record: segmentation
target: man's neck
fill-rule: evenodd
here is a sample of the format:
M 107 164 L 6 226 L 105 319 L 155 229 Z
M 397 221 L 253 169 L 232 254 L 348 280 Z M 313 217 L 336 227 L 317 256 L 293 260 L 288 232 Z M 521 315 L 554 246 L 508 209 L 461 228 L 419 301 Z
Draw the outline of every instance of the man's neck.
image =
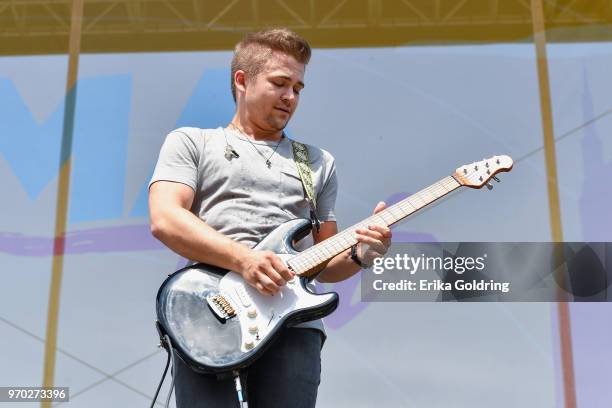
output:
M 241 120 L 236 114 L 227 127 L 232 128 L 238 131 L 247 137 L 255 141 L 280 141 L 283 136 L 283 132 L 276 130 L 269 130 L 261 129 L 255 125 L 246 120 Z

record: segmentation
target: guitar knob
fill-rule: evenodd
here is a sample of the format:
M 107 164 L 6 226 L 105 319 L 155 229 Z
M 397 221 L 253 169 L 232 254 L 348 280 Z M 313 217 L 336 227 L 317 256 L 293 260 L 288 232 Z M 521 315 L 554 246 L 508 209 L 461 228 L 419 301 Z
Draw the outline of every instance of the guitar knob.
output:
M 254 343 L 253 340 L 246 340 L 244 344 L 245 348 L 249 350 L 253 348 L 254 347 Z
M 256 334 L 258 331 L 258 326 L 256 325 L 251 325 L 250 327 L 249 325 L 248 331 L 252 334 Z
M 252 308 L 248 310 L 247 315 L 250 318 L 255 318 L 257 315 L 257 310 L 254 308 Z

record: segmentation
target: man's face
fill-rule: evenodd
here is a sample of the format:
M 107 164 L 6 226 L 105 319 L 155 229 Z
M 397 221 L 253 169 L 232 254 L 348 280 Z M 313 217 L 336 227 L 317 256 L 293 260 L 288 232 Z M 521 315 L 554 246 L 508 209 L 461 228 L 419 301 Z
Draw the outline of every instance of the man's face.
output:
M 304 79 L 305 65 L 297 61 L 294 57 L 278 52 L 273 52 L 263 69 L 255 78 L 246 78 L 245 107 L 250 121 L 256 126 L 263 130 L 280 131 L 284 129 L 298 106 L 299 94 L 304 86 Z

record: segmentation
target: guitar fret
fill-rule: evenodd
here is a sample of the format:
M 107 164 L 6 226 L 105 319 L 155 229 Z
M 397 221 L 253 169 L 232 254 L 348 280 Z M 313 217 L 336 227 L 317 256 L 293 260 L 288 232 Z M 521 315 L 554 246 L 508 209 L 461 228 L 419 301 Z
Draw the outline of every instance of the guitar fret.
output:
M 448 180 L 443 180 L 445 181 L 439 182 L 439 184 L 445 192 L 446 192 L 450 191 L 448 185 L 447 186 Z
M 401 203 L 406 203 L 401 205 L 404 205 L 402 206 L 407 205 L 409 206 L 413 209 L 411 210 L 415 210 L 416 209 L 414 205 L 409 201 L 410 199 L 410 197 L 408 197 L 408 198 L 402 201 Z M 408 213 L 410 213 L 409 211 Z
M 382 215 L 382 216 L 386 224 L 386 225 L 390 225 L 396 222 L 397 220 L 397 219 L 394 214 L 390 211 L 389 211 Z
M 419 208 L 415 205 L 414 199 L 410 198 L 408 198 L 409 199 L 406 199 L 404 205 L 403 203 L 403 207 L 405 207 L 408 214 L 411 214 Z
M 423 196 L 425 197 L 427 204 L 431 203 L 436 198 L 432 191 L 430 189 L 426 189 L 428 190 L 425 190 Z
M 396 221 L 397 221 L 405 217 L 408 213 L 401 205 L 396 205 L 394 206 L 393 207 L 393 211 L 395 215 Z
M 327 258 L 328 257 L 333 257 L 335 254 L 331 249 L 325 246 L 321 248 L 320 255 L 322 259 L 323 260 Z
M 391 224 L 398 220 L 394 212 L 394 209 L 396 209 L 392 206 L 382 211 L 393 221 L 387 223 L 390 224 Z
M 384 223 L 388 225 L 389 223 L 389 222 L 386 217 L 388 215 L 386 214 L 385 214 L 381 212 L 380 214 L 379 212 L 379 216 L 384 222 Z
M 410 202 L 410 203 L 414 208 L 416 210 L 420 209 L 422 206 L 422 205 L 415 201 L 418 200 L 423 203 L 424 202 L 423 200 L 418 193 L 413 196 L 414 197 L 409 198 Z
M 409 203 L 406 204 L 410 204 L 409 205 L 401 207 L 405 215 L 403 216 L 408 216 L 416 211 L 416 210 L 413 205 L 412 205 Z
M 428 195 L 429 191 L 429 189 L 426 189 L 419 192 L 419 197 L 422 201 L 424 203 L 423 207 L 424 206 L 430 203 L 430 200 Z
M 428 196 L 429 188 L 427 189 L 421 190 L 418 194 L 418 196 L 423 202 L 428 203 L 429 201 Z
M 342 249 L 340 244 L 334 240 L 334 241 L 331 242 L 330 245 L 333 249 L 337 251 L 341 251 Z

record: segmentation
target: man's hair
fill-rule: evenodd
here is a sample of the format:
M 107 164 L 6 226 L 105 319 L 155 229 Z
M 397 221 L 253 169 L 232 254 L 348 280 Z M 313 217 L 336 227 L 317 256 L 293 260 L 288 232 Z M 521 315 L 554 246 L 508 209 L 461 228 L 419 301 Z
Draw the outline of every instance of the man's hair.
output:
M 311 56 L 311 48 L 307 41 L 291 30 L 284 28 L 276 28 L 248 34 L 236 45 L 233 58 L 231 64 L 231 88 L 234 101 L 236 101 L 236 91 L 234 81 L 234 75 L 239 70 L 243 70 L 246 74 L 248 79 L 255 78 L 263 69 L 266 62 L 272 54 L 274 50 L 294 57 L 298 62 L 306 65 L 309 61 Z

